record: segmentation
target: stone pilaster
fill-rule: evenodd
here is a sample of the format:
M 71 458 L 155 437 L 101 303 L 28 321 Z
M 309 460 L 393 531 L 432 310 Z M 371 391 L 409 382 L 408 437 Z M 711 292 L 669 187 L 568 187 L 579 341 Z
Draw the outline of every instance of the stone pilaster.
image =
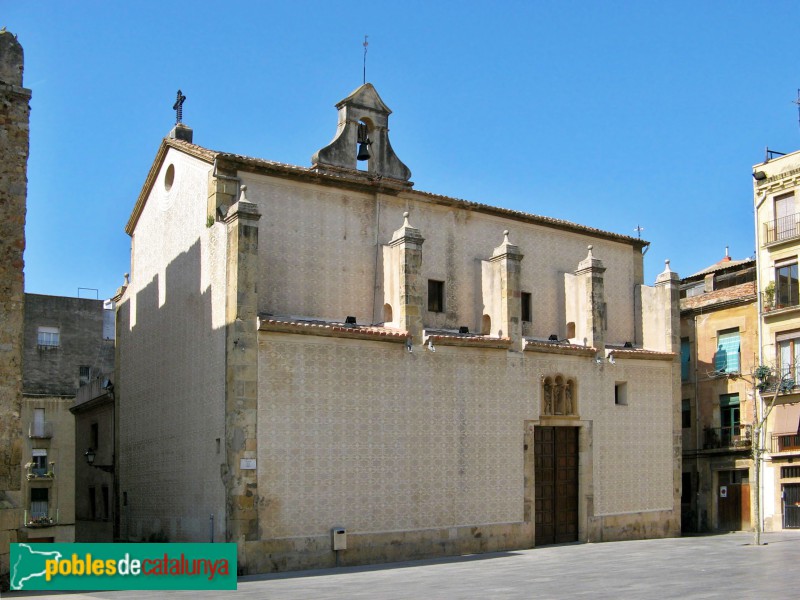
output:
M 670 535 L 679 535 L 680 531 L 681 490 L 682 486 L 682 440 L 683 432 L 681 418 L 680 338 L 680 315 L 679 300 L 680 278 L 678 274 L 670 269 L 670 261 L 666 259 L 664 271 L 657 276 L 655 286 L 655 296 L 656 310 L 661 310 L 663 317 L 662 351 L 673 352 L 672 384 L 673 446 L 673 516 L 669 524 Z
M 408 219 L 409 214 L 407 211 L 404 215 L 404 223 L 402 227 L 395 231 L 389 245 L 393 252 L 398 253 L 399 283 L 399 304 L 398 317 L 394 319 L 397 323 L 411 335 L 413 342 L 422 344 L 422 332 L 423 328 L 422 315 L 424 296 L 421 273 L 422 257 L 422 247 L 424 240 L 419 230 L 411 226 Z
M 504 242 L 494 250 L 490 261 L 498 270 L 500 286 L 500 300 L 499 321 L 493 329 L 499 329 L 503 337 L 509 337 L 512 341 L 512 348 L 521 350 L 522 331 L 521 324 L 521 292 L 520 287 L 522 254 L 517 246 L 509 242 L 509 230 L 504 230 Z
M 661 350 L 680 354 L 680 320 L 679 299 L 680 279 L 678 274 L 670 270 L 670 260 L 665 260 L 665 270 L 657 276 L 655 286 L 659 303 L 665 314 L 664 323 L 664 338 Z
M 246 186 L 241 186 L 241 194 L 238 201 L 230 207 L 225 218 L 227 228 L 226 367 L 226 430 L 225 437 L 227 460 L 226 488 L 227 540 L 238 543 L 240 566 L 245 567 L 244 542 L 259 539 L 257 507 L 258 493 L 257 468 L 253 464 L 257 456 L 257 425 L 258 341 L 257 337 L 258 221 L 261 215 L 255 205 L 247 201 L 245 196 Z
M 0 121 L 3 133 L 0 149 L 0 590 L 8 590 L 9 556 L 9 543 L 17 542 L 17 531 L 22 519 L 21 510 L 18 505 L 20 492 L 22 433 L 20 419 L 22 384 L 22 357 L 24 322 L 24 296 L 23 253 L 25 246 L 25 229 L 27 182 L 27 162 L 29 151 L 29 120 L 31 91 L 23 87 L 23 49 L 13 34 L 3 30 L 0 34 Z
M 578 301 L 583 310 L 579 312 L 579 318 L 582 322 L 576 324 L 580 329 L 586 345 L 593 347 L 602 352 L 605 348 L 605 332 L 607 328 L 607 320 L 606 305 L 604 293 L 604 276 L 605 268 L 601 260 L 595 257 L 592 251 L 593 247 L 589 244 L 587 257 L 579 263 L 578 268 L 575 273 L 578 291 Z
M 207 216 L 210 220 L 209 223 L 219 220 L 219 215 L 226 215 L 228 210 L 236 201 L 239 190 L 240 181 L 236 174 L 236 170 L 225 170 L 220 165 L 209 171 L 208 182 Z

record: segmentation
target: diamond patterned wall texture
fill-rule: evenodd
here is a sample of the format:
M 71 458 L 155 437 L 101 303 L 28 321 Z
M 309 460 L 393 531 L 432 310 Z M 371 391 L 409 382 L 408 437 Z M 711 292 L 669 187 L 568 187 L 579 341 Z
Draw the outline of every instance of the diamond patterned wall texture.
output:
M 625 376 L 640 377 L 642 385 L 632 383 L 630 406 L 614 407 L 613 382 L 620 372 L 611 373 L 585 359 L 467 348 L 438 347 L 436 354 L 418 350 L 410 354 L 399 344 L 268 333 L 260 335 L 258 445 L 260 524 L 263 537 L 285 537 L 324 534 L 337 525 L 359 533 L 523 521 L 523 446 L 524 420 L 538 418 L 540 395 L 539 378 L 544 369 L 561 370 L 578 377 L 582 419 L 595 417 L 595 502 L 598 512 L 613 513 L 671 508 L 672 452 L 670 436 L 658 433 L 663 426 L 645 424 L 671 418 L 670 396 L 663 382 L 668 381 L 663 365 L 649 360 L 625 367 Z M 623 439 L 634 442 L 633 449 L 625 448 Z M 666 396 L 661 407 L 659 385 Z

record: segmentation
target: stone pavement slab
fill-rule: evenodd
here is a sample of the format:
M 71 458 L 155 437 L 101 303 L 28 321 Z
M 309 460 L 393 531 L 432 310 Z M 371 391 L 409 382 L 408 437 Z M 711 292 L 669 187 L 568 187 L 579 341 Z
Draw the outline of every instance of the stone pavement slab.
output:
M 794 567 L 800 563 L 800 530 L 764 534 L 765 546 L 751 546 L 752 534 L 745 533 L 653 540 L 548 546 L 527 550 L 420 561 L 242 577 L 235 592 L 67 592 L 44 594 L 33 592 L 10 592 L 2 597 L 31 599 L 60 597 L 64 600 L 128 600 L 144 598 L 243 599 L 295 600 L 300 599 L 444 599 L 655 598 L 709 598 L 754 597 L 797 598 L 800 594 Z

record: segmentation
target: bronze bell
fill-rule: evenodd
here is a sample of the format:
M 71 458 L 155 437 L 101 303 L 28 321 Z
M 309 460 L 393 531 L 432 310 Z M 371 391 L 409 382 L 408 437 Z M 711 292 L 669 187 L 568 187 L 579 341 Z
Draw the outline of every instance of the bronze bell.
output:
M 371 159 L 371 154 L 369 150 L 369 145 L 371 145 L 371 141 L 367 138 L 367 139 L 359 144 L 357 156 L 357 161 L 365 161 Z

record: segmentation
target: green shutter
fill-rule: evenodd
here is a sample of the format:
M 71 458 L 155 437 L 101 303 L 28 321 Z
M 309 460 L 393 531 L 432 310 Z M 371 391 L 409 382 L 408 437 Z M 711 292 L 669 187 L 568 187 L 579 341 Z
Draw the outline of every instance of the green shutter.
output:
M 736 372 L 740 372 L 739 350 L 740 352 L 740 341 L 739 330 L 731 332 L 723 333 L 718 334 L 718 343 L 717 352 L 715 356 L 715 370 L 728 373 Z

